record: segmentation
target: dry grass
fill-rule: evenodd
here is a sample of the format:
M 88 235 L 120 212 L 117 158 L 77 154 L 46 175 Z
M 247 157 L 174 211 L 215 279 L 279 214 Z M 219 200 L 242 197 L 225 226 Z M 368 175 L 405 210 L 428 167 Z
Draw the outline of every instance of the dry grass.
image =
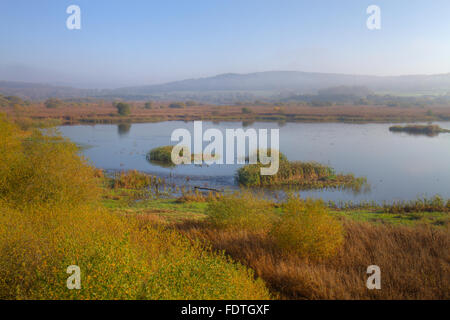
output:
M 265 234 L 245 231 L 230 231 L 214 228 L 206 222 L 184 222 L 175 226 L 190 238 L 198 238 L 210 242 L 215 250 L 223 250 L 237 260 L 255 270 L 256 274 L 265 280 L 270 289 L 282 299 L 450 299 L 450 256 L 449 249 L 450 239 L 448 230 L 441 230 L 429 227 L 397 227 L 350 222 L 345 223 L 346 238 L 343 246 L 335 257 L 322 262 L 306 260 L 294 254 L 283 253 Z M 381 269 L 381 290 L 367 290 L 366 285 L 367 277 L 366 270 L 369 265 L 378 265 Z
M 18 110 L 7 107 L 3 108 L 4 112 L 19 119 L 25 117 L 33 119 L 60 119 L 62 123 L 68 124 L 75 123 L 116 123 L 125 121 L 130 122 L 146 122 L 172 120 L 219 120 L 250 121 L 258 120 L 267 121 L 332 121 L 363 122 L 395 122 L 441 120 L 450 120 L 450 107 L 442 106 L 431 107 L 426 110 L 420 107 L 398 108 L 383 106 L 356 106 L 350 105 L 326 107 L 316 107 L 292 105 L 284 106 L 282 112 L 273 106 L 266 105 L 247 107 L 252 113 L 242 114 L 242 106 L 213 106 L 209 105 L 197 106 L 191 106 L 181 109 L 168 108 L 169 103 L 160 103 L 152 109 L 145 109 L 145 103 L 137 102 L 131 104 L 131 115 L 124 117 L 119 116 L 115 107 L 109 102 L 91 102 L 93 103 L 73 104 L 69 103 L 61 107 L 54 109 L 46 108 L 43 103 L 36 103 Z

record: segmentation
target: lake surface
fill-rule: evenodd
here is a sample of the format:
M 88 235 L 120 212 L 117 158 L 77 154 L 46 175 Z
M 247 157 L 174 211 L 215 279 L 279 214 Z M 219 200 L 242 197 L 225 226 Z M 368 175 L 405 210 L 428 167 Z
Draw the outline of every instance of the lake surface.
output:
M 394 133 L 389 131 L 390 124 L 303 123 L 292 123 L 280 124 L 273 122 L 256 122 L 244 128 L 240 122 L 226 122 L 216 123 L 203 121 L 203 131 L 209 128 L 217 128 L 225 134 L 225 129 L 245 128 L 266 129 L 280 129 L 280 149 L 290 160 L 315 161 L 331 166 L 338 172 L 353 173 L 357 176 L 366 176 L 371 187 L 369 192 L 357 194 L 351 191 L 328 190 L 300 192 L 302 197 L 318 197 L 328 200 L 351 200 L 355 201 L 368 200 L 382 201 L 407 200 L 438 195 L 450 199 L 450 134 L 441 134 L 435 137 L 419 136 L 412 136 L 405 133 Z M 169 140 L 174 129 L 185 128 L 193 134 L 193 122 L 171 121 L 166 122 L 125 125 L 80 125 L 59 127 L 62 134 L 77 143 L 86 147 L 82 152 L 97 167 L 109 170 L 123 170 L 134 169 L 166 177 L 176 183 L 200 186 L 236 188 L 234 175 L 239 165 L 216 165 L 206 166 L 184 165 L 173 168 L 166 168 L 150 163 L 146 159 L 147 152 L 155 147 L 174 144 Z M 443 128 L 450 129 L 450 122 L 435 122 Z

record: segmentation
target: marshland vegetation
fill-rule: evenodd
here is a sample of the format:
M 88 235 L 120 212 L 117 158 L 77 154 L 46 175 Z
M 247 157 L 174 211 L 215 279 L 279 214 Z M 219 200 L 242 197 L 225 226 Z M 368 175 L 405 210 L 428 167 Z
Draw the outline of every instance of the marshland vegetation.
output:
M 342 206 L 292 195 L 276 201 L 254 192 L 220 193 L 185 190 L 168 184 L 164 179 L 135 171 L 117 173 L 111 176 L 90 166 L 75 145 L 52 130 L 24 130 L 2 116 L 0 123 L 0 298 L 5 299 L 352 299 L 449 299 L 449 214 L 450 202 L 439 197 L 389 205 L 349 204 Z M 365 286 L 367 265 L 378 264 L 383 271 L 383 290 L 368 290 Z M 82 290 L 66 290 L 67 270 L 68 265 L 79 265 L 82 270 Z
M 284 154 L 279 153 L 279 169 L 276 175 L 261 175 L 261 168 L 264 166 L 258 160 L 256 164 L 247 164 L 236 171 L 236 179 L 239 184 L 246 187 L 271 187 L 294 186 L 299 189 L 308 190 L 329 188 L 330 189 L 351 189 L 355 191 L 359 191 L 364 188 L 369 188 L 366 177 L 356 177 L 352 174 L 337 174 L 333 168 L 314 162 L 288 161 Z M 171 157 L 173 146 L 163 146 L 152 149 L 147 155 L 147 160 L 168 165 L 169 166 L 175 166 L 172 162 Z M 195 154 L 190 157 L 194 159 Z M 182 156 L 182 150 L 179 155 Z M 260 153 L 257 149 L 256 153 Z
M 243 265 L 199 242 L 190 240 L 176 230 L 149 223 L 145 217 L 138 217 L 112 212 L 100 203 L 102 174 L 89 165 L 79 154 L 77 147 L 69 141 L 60 137 L 56 132 L 23 131 L 0 115 L 0 299 L 267 299 L 271 296 L 262 280 L 256 279 L 252 271 Z M 66 286 L 67 275 L 66 270 L 69 265 L 78 265 L 82 271 L 82 290 L 68 290 Z M 139 187 L 146 186 L 149 181 L 137 176 L 133 179 L 129 178 L 125 183 Z
M 59 107 L 50 109 L 46 107 L 45 101 L 23 102 L 19 104 L 7 103 L 2 107 L 2 111 L 16 118 L 29 118 L 34 120 L 51 119 L 57 120 L 64 124 L 95 123 L 112 123 L 131 122 L 135 123 L 154 122 L 177 120 L 186 121 L 200 120 L 221 121 L 243 121 L 247 122 L 258 121 L 309 122 L 344 122 L 353 123 L 376 122 L 406 122 L 429 121 L 450 121 L 450 106 L 431 106 L 426 109 L 420 106 L 413 105 L 406 107 L 391 107 L 385 104 L 375 105 L 354 105 L 350 104 L 326 106 L 316 106 L 302 103 L 288 102 L 280 104 L 259 103 L 242 105 L 214 105 L 185 103 L 185 107 L 174 107 L 172 102 L 153 102 L 150 109 L 147 102 L 131 101 L 126 103 L 129 107 L 124 114 L 119 114 L 115 105 L 106 100 L 91 100 L 82 101 L 64 101 Z M 243 108 L 248 111 L 243 113 Z
M 395 132 L 403 132 L 414 135 L 422 135 L 435 136 L 441 133 L 450 133 L 450 130 L 444 129 L 437 125 L 409 125 L 405 126 L 393 126 L 389 128 L 390 131 Z
M 171 145 L 169 146 L 163 146 L 155 148 L 151 150 L 147 153 L 146 158 L 148 161 L 163 165 L 170 167 L 176 165 L 172 161 L 172 152 L 175 147 Z M 205 154 L 201 154 L 202 160 L 204 161 L 217 159 L 219 156 L 218 154 L 214 154 L 210 156 Z M 193 162 L 197 155 L 191 153 L 191 162 Z M 183 149 L 180 149 L 179 157 L 183 157 Z
M 318 200 L 301 199 L 292 195 L 283 200 L 274 201 L 256 193 L 223 193 L 214 197 L 193 192 L 188 192 L 177 199 L 168 197 L 139 201 L 129 201 L 136 198 L 136 190 L 130 189 L 105 190 L 104 203 L 112 210 L 134 216 L 144 217 L 148 221 L 156 222 L 179 231 L 190 238 L 210 244 L 213 249 L 222 251 L 254 270 L 256 274 L 263 279 L 274 296 L 283 299 L 447 299 L 449 283 L 449 254 L 447 248 L 450 243 L 449 226 L 449 210 L 437 212 L 450 205 L 450 200 L 446 201 L 440 198 L 418 200 L 414 202 L 372 207 L 368 204 L 354 205 L 340 209 Z M 367 265 L 378 264 L 383 270 L 383 290 L 368 290 L 365 286 L 365 274 Z M 113 191 L 114 197 L 108 196 Z
M 259 187 L 294 186 L 300 189 L 307 190 L 316 189 L 335 188 L 350 189 L 358 191 L 365 187 L 368 188 L 367 178 L 361 177 L 356 177 L 352 174 L 337 174 L 333 168 L 314 162 L 289 161 L 284 154 L 279 153 L 279 169 L 276 175 L 261 175 L 260 168 L 265 166 L 258 161 L 256 164 L 248 164 L 238 169 L 236 176 L 237 181 L 242 185 L 248 187 Z

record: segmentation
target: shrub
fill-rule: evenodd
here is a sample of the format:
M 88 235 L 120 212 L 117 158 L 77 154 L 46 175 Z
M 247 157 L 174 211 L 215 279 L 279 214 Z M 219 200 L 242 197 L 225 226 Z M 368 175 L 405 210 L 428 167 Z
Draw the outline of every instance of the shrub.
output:
M 171 103 L 169 106 L 169 108 L 180 109 L 185 107 L 185 103 L 181 102 L 177 102 L 175 103 Z
M 185 105 L 188 106 L 195 106 L 199 104 L 197 102 L 192 100 L 187 100 L 189 101 L 186 101 Z
M 121 172 L 119 175 L 115 177 L 114 182 L 114 188 L 138 189 L 148 188 L 148 187 L 152 186 L 153 181 L 155 181 L 156 177 L 153 178 L 152 176 L 140 172 L 136 170 L 131 170 L 126 172 Z
M 171 155 L 173 148 L 173 146 L 163 146 L 152 149 L 147 155 L 147 160 L 153 161 L 157 161 L 165 163 L 172 164 Z
M 216 201 L 210 202 L 207 208 L 206 213 L 210 222 L 217 227 L 238 230 L 263 231 L 267 231 L 271 226 L 275 218 L 273 211 L 273 207 L 270 202 L 259 198 L 251 192 L 244 192 L 241 194 L 237 194 L 225 195 Z
M 28 105 L 28 103 L 24 101 L 19 97 L 15 96 L 6 96 L 6 97 L 0 94 L 0 107 L 12 107 L 16 106 L 19 107 L 23 106 Z
M 157 272 L 152 274 L 146 284 L 145 298 L 161 300 L 172 299 L 182 300 L 189 299 L 215 299 L 226 300 L 239 298 L 240 299 L 269 299 L 270 295 L 264 284 L 261 280 L 253 280 L 254 276 L 254 272 L 239 264 L 234 262 L 222 253 L 214 254 L 209 250 L 204 250 L 196 243 L 192 246 L 185 241 L 183 246 L 177 245 L 179 248 L 171 259 L 170 263 L 165 263 Z M 181 252 L 182 248 L 186 251 Z
M 59 99 L 55 98 L 49 98 L 51 99 L 47 99 L 44 104 L 48 108 L 57 108 L 63 106 L 64 103 Z
M 149 153 L 148 152 L 146 157 L 148 161 L 153 162 L 153 161 L 157 163 L 157 164 L 161 164 L 169 166 L 175 166 L 172 161 L 171 157 L 174 146 L 162 146 L 152 149 Z M 180 157 L 184 156 L 183 155 L 183 150 L 182 148 L 179 152 Z M 196 155 L 192 154 L 191 155 L 191 161 L 193 161 Z M 214 154 L 212 159 L 216 159 Z
M 259 186 L 262 184 L 261 181 L 261 177 L 260 170 L 261 166 L 256 164 L 254 165 L 247 165 L 237 170 L 236 179 L 241 185 L 246 186 Z
M 268 291 L 261 280 L 254 280 L 252 272 L 221 254 L 217 254 L 205 249 L 200 244 L 193 244 L 178 233 L 155 226 L 143 226 L 137 223 L 135 219 L 116 216 L 103 210 L 96 210 L 85 208 L 70 212 L 60 210 L 25 212 L 12 210 L 0 205 L 1 210 L 0 221 L 0 299 L 184 299 L 269 299 Z M 67 275 L 66 270 L 69 265 L 78 265 L 81 270 L 81 282 L 82 290 L 68 290 L 66 286 Z
M 251 108 L 245 107 L 243 108 L 242 109 L 242 113 L 245 114 L 250 114 L 254 112 L 250 109 Z
M 31 207 L 40 206 L 63 207 L 67 208 L 92 201 L 97 197 L 98 191 L 97 184 L 92 178 L 94 174 L 94 169 L 88 165 L 85 159 L 78 155 L 78 149 L 76 145 L 57 135 L 45 135 L 36 130 L 17 147 L 14 160 L 3 153 L 0 156 L 0 162 L 7 163 L 7 170 L 1 170 L 2 179 L 0 181 L 0 198 L 7 199 L 14 207 Z
M 338 221 L 327 213 L 327 209 L 322 201 L 308 200 L 304 201 L 296 197 L 290 196 L 282 207 L 283 213 L 279 220 L 273 227 L 270 233 L 272 237 L 279 247 L 288 252 L 293 252 L 303 257 L 314 259 L 328 258 L 334 255 L 343 243 L 344 239 L 343 227 Z
M 115 106 L 117 109 L 118 114 L 121 116 L 127 116 L 131 114 L 131 109 L 130 105 L 122 102 L 120 102 L 115 105 Z
M 0 107 L 8 107 L 10 104 L 8 100 L 2 95 L 0 93 Z
M 146 102 L 144 108 L 147 109 L 152 109 L 152 107 L 153 103 L 150 101 L 148 102 Z

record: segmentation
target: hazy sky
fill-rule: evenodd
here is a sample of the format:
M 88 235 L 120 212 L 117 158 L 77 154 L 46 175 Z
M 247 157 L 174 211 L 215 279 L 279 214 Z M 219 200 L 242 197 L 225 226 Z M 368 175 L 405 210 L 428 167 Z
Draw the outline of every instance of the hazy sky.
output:
M 450 73 L 450 1 L 446 0 L 313 0 L 158 0 L 38 0 L 0 0 L 0 80 L 9 80 L 56 83 L 81 86 L 108 87 L 149 84 L 228 73 L 244 73 L 274 70 L 286 70 L 381 75 Z M 373 3 L 381 7 L 381 30 L 371 31 L 366 28 L 366 8 Z M 67 7 L 73 3 L 81 7 L 81 30 L 66 29 Z

